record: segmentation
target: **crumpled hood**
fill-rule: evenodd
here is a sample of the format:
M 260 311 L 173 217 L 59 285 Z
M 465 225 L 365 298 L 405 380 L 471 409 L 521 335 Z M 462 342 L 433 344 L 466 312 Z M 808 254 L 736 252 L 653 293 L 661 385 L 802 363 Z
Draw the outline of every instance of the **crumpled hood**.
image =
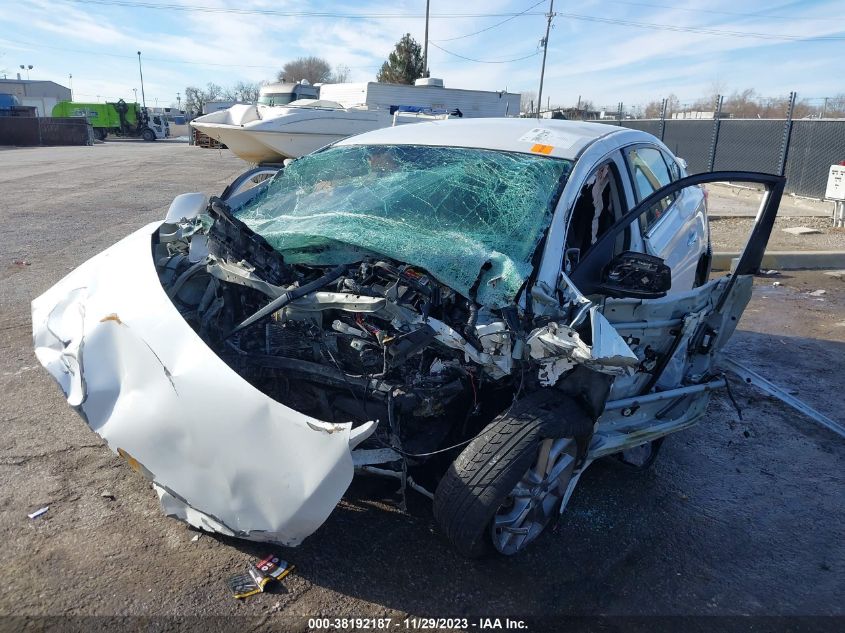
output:
M 167 513 L 201 528 L 251 539 L 296 545 L 325 521 L 352 480 L 353 468 L 350 445 L 359 442 L 374 425 L 363 425 L 351 433 L 350 425 L 330 424 L 305 416 L 267 397 L 236 374 L 198 337 L 174 307 L 161 286 L 151 257 L 151 238 L 159 223 L 144 227 L 85 263 L 32 302 L 33 332 L 36 355 L 86 422 L 136 469 L 152 480 Z

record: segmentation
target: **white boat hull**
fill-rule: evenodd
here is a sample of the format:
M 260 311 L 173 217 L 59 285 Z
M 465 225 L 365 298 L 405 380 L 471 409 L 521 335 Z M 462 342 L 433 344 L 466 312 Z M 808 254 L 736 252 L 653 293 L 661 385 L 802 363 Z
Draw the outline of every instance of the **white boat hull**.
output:
M 324 146 L 349 136 L 397 124 L 415 123 L 430 120 L 432 117 L 399 115 L 395 118 L 386 111 L 381 110 L 259 106 L 237 105 L 228 110 L 209 114 L 198 118 L 191 122 L 192 126 L 223 144 L 239 157 L 250 163 L 278 163 L 287 158 L 296 158 L 314 151 Z

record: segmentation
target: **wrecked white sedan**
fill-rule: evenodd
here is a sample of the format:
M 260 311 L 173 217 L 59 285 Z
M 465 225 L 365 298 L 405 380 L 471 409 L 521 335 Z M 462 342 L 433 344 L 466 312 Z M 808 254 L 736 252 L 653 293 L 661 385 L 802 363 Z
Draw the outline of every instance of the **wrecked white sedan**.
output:
M 270 179 L 248 189 L 266 169 L 249 172 L 218 197 L 187 193 L 175 199 L 163 223 L 146 226 L 85 263 L 32 303 L 36 356 L 60 384 L 72 408 L 134 468 L 152 482 L 166 513 L 207 531 L 294 546 L 324 523 L 357 472 L 395 477 L 403 493 L 430 496 L 438 525 L 459 551 L 473 557 L 491 549 L 507 555 L 521 551 L 563 510 L 581 474 L 595 459 L 612 455 L 634 466 L 650 464 L 663 437 L 701 419 L 711 391 L 725 386 L 713 357 L 731 335 L 747 303 L 783 190 L 783 177 L 727 171 L 686 177 L 683 165 L 653 136 L 633 130 L 596 124 L 518 119 L 477 119 L 388 128 L 347 139 L 290 163 Z M 709 281 L 710 252 L 703 182 L 748 181 L 767 190 L 752 236 L 732 275 Z

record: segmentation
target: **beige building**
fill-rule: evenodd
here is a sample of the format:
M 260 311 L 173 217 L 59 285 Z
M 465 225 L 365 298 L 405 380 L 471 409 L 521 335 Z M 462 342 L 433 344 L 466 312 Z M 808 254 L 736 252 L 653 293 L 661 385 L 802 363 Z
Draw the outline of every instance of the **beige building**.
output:
M 71 89 L 51 81 L 12 79 L 0 79 L 0 93 L 11 94 L 16 96 L 24 106 L 36 106 L 38 116 L 51 116 L 52 109 L 59 101 L 72 100 Z

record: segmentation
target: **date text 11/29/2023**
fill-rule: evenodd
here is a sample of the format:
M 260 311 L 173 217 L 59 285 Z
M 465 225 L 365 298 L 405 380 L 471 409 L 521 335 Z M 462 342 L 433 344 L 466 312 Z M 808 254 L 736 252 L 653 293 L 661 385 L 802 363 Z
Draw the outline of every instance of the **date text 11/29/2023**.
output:
M 308 630 L 389 630 L 394 629 L 415 630 L 440 630 L 445 629 L 462 631 L 479 630 L 528 630 L 528 625 L 524 620 L 518 619 L 490 617 L 468 618 L 409 617 L 401 619 L 388 617 L 374 618 L 308 618 Z

